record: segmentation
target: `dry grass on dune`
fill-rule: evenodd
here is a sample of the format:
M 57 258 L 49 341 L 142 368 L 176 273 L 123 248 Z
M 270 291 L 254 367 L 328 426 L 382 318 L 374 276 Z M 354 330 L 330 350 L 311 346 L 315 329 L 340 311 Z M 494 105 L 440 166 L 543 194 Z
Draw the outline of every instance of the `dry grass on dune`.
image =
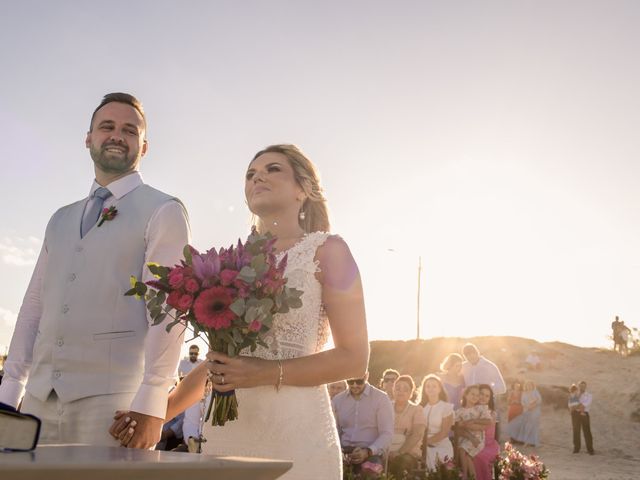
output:
M 385 368 L 395 368 L 403 373 L 412 375 L 418 383 L 426 374 L 438 371 L 439 362 L 449 353 L 461 351 L 462 346 L 470 341 L 477 345 L 483 354 L 499 366 L 507 383 L 529 379 L 535 382 L 543 398 L 543 407 L 541 421 L 541 446 L 526 451 L 539 454 L 552 471 L 551 479 L 568 480 L 587 478 L 599 480 L 610 479 L 623 480 L 640 478 L 640 364 L 640 354 L 624 358 L 609 350 L 593 348 L 583 348 L 559 342 L 540 343 L 533 340 L 516 337 L 479 337 L 470 339 L 458 338 L 440 338 L 416 341 L 372 341 L 370 368 L 371 383 L 375 384 Z M 566 405 L 569 385 L 585 380 L 594 398 L 591 414 L 596 455 L 592 457 L 584 453 L 573 455 L 570 417 Z M 534 348 L 544 363 L 541 371 L 528 371 L 524 365 L 524 359 Z

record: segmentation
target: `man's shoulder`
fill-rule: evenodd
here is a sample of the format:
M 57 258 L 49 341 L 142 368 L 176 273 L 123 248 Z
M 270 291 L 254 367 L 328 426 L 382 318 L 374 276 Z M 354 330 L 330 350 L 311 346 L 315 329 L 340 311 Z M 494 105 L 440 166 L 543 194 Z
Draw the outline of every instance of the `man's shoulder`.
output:
M 391 401 L 389 397 L 386 392 L 373 386 L 369 384 L 369 393 L 370 397 L 379 401 L 385 401 L 385 398 L 391 405 Z

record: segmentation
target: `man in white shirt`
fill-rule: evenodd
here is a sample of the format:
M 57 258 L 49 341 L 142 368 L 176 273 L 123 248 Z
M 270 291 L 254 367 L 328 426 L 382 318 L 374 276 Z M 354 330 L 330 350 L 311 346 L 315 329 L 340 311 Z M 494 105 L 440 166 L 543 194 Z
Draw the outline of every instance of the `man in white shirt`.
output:
M 489 384 L 493 390 L 494 395 L 498 395 L 506 393 L 506 385 L 499 369 L 495 364 L 484 357 L 480 355 L 478 348 L 472 343 L 468 343 L 463 346 L 462 352 L 465 359 L 462 365 L 462 374 L 466 385 Z
M 586 391 L 587 385 L 585 381 L 580 381 L 579 386 L 580 393 L 579 400 L 579 406 L 571 410 L 573 437 L 573 442 L 574 448 L 573 453 L 579 453 L 581 446 L 581 431 L 583 432 L 587 451 L 590 455 L 594 455 L 593 441 L 590 426 L 590 414 L 589 414 L 592 402 L 592 394 Z
M 47 225 L 44 243 L 17 319 L 0 390 L 0 402 L 16 406 L 22 401 L 22 411 L 34 414 L 42 419 L 41 443 L 82 443 L 96 445 L 119 445 L 108 433 L 115 410 L 127 410 L 137 425 L 130 447 L 149 448 L 159 440 L 166 411 L 167 397 L 179 359 L 183 332 L 177 327 L 166 333 L 164 326 L 151 326 L 144 302 L 125 296 L 131 275 L 146 281 L 154 279 L 146 266 L 149 261 L 169 266 L 177 263 L 190 237 L 186 210 L 177 199 L 145 185 L 138 170 L 141 159 L 147 152 L 146 120 L 141 103 L 128 93 L 107 94 L 93 113 L 85 142 L 94 163 L 95 178 L 89 197 L 57 210 Z
M 181 359 L 178 369 L 178 373 L 180 378 L 184 377 L 199 364 L 202 363 L 202 359 L 198 358 L 199 353 L 199 349 L 198 345 L 191 345 L 189 349 L 189 357 Z

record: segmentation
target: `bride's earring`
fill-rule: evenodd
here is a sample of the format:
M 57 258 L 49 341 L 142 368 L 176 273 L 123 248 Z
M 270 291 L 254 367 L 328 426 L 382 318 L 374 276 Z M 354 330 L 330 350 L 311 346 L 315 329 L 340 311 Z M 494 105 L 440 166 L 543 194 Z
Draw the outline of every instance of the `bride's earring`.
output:
M 304 221 L 306 217 L 306 215 L 305 211 L 301 209 L 299 213 L 299 219 L 300 221 Z

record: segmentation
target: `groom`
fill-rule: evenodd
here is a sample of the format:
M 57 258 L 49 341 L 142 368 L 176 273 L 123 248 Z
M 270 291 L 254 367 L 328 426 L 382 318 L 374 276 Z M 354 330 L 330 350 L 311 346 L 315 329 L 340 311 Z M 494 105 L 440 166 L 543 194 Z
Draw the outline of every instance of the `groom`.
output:
M 129 279 L 132 275 L 145 281 L 152 279 L 145 263 L 176 264 L 190 238 L 186 211 L 178 200 L 145 184 L 138 170 L 141 159 L 147 152 L 146 119 L 141 103 L 134 96 L 124 93 L 112 93 L 105 96 L 93 113 L 85 142 L 94 164 L 95 178 L 88 197 L 58 210 L 48 222 L 43 246 L 20 310 L 5 367 L 5 376 L 0 387 L 0 401 L 17 407 L 24 394 L 21 411 L 36 415 L 42 420 L 41 443 L 78 443 L 115 446 L 119 444 L 107 433 L 115 410 L 128 410 L 137 424 L 136 435 L 128 446 L 147 449 L 159 441 L 166 410 L 168 388 L 172 383 L 179 357 L 183 332 L 176 328 L 167 333 L 164 326 L 149 326 L 144 302 L 122 295 L 130 288 Z

